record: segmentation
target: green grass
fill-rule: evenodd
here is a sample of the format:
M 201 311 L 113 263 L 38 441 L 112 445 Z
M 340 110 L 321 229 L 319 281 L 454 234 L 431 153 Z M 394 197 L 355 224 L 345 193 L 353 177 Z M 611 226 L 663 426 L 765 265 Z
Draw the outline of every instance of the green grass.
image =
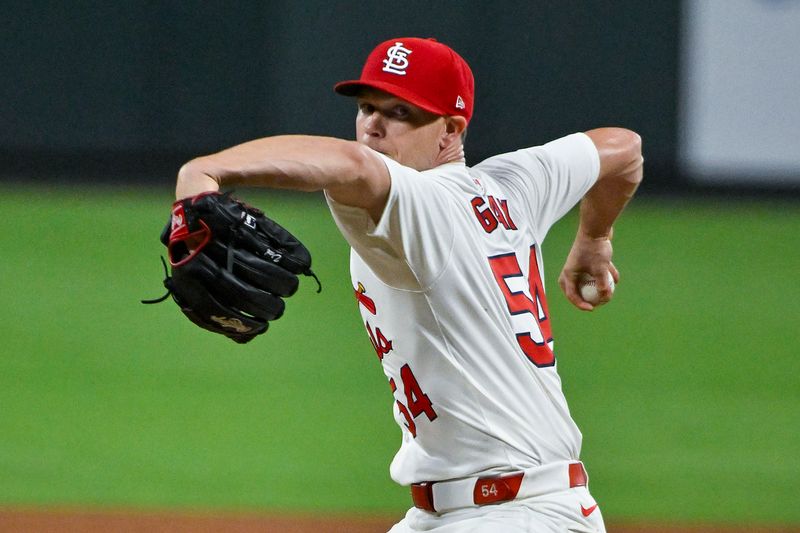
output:
M 404 506 L 406 492 L 388 479 L 388 461 L 400 437 L 391 417 L 391 392 L 358 319 L 348 279 L 339 274 L 346 270 L 348 249 L 330 220 L 321 216 L 322 200 L 279 195 L 259 203 L 287 225 L 315 251 L 314 267 L 325 287 L 318 296 L 312 279 L 303 280 L 299 294 L 287 302 L 287 317 L 273 324 L 270 332 L 245 347 L 195 328 L 170 302 L 144 307 L 138 299 L 162 295 L 159 234 L 168 213 L 170 192 L 112 191 L 48 192 L 33 190 L 5 194 L 0 208 L 7 220 L 25 221 L 0 241 L 0 291 L 6 304 L 2 310 L 3 354 L 0 360 L 0 502 L 16 503 L 218 507 L 258 507 L 380 510 Z
M 244 191 L 240 194 L 288 226 L 312 251 L 324 291 L 316 295 L 314 280 L 304 280 L 298 294 L 287 302 L 286 317 L 272 324 L 270 332 L 244 347 L 196 328 L 170 303 L 143 307 L 138 300 L 162 294 L 159 233 L 169 211 L 169 190 L 4 188 L 0 203 L 6 230 L 0 237 L 0 276 L 2 351 L 0 358 L 0 505 L 33 504 L 352 511 L 402 513 L 409 504 L 407 492 L 390 481 L 387 467 L 401 436 L 392 419 L 390 391 L 358 318 L 346 270 L 348 250 L 319 197 Z M 555 281 L 574 232 L 574 214 L 553 229 L 544 247 L 559 367 L 572 412 L 585 434 L 584 453 L 594 492 L 607 518 L 731 522 L 800 523 L 800 511 L 793 501 L 800 490 L 800 401 L 798 312 L 793 308 L 798 291 L 791 279 L 800 264 L 800 207 L 787 204 L 639 201 L 633 204 L 616 227 L 615 261 L 623 276 L 613 304 L 588 315 L 568 306 Z
M 643 516 L 665 520 L 800 523 L 800 511 L 792 502 L 800 490 L 800 379 L 798 313 L 794 307 L 798 291 L 791 280 L 800 265 L 800 207 L 787 204 L 673 202 L 635 202 L 617 226 L 615 262 L 623 275 L 613 304 L 590 315 L 571 310 L 562 297 L 550 298 L 561 371 L 572 411 L 585 435 L 584 456 L 594 477 L 592 488 L 608 516 L 634 519 Z M 572 227 L 566 225 L 550 236 L 550 277 L 557 275 L 557 256 L 566 253 Z

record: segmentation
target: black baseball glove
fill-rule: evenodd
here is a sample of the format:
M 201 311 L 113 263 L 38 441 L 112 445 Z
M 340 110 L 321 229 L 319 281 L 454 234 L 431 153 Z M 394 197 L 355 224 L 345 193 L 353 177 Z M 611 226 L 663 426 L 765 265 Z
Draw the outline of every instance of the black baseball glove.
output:
M 229 193 L 210 192 L 177 201 L 173 204 L 171 217 L 161 235 L 161 241 L 168 248 L 171 277 L 164 262 L 166 295 L 156 300 L 143 300 L 142 303 L 159 303 L 171 295 L 186 316 L 200 327 L 226 336 L 239 343 L 246 343 L 267 330 L 268 322 L 280 318 L 284 311 L 284 298 L 295 294 L 299 284 L 299 273 L 313 277 L 320 283 L 311 269 L 311 257 L 307 248 L 285 229 L 258 210 L 236 199 Z

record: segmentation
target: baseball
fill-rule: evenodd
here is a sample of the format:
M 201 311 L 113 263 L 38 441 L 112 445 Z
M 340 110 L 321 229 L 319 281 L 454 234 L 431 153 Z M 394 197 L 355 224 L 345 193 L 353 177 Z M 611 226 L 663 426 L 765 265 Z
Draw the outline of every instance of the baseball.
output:
M 592 277 L 588 275 L 583 275 L 579 284 L 579 288 L 582 299 L 591 304 L 596 305 L 600 303 L 599 295 L 596 286 L 596 280 Z M 615 288 L 615 284 L 611 273 L 608 274 L 608 279 L 611 289 L 612 295 Z

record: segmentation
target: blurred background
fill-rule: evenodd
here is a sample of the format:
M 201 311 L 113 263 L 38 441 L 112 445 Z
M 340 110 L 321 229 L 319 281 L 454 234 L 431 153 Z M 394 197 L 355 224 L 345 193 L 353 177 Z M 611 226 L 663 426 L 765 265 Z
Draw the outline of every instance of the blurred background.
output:
M 468 162 L 598 126 L 622 125 L 642 134 L 646 164 L 645 183 L 616 228 L 617 263 L 624 277 L 614 304 L 589 316 L 570 309 L 554 283 L 576 227 L 574 213 L 552 232 L 544 248 L 559 365 L 575 417 L 586 435 L 584 454 L 603 513 L 610 522 L 800 524 L 796 497 L 800 492 L 800 401 L 797 287 L 791 281 L 800 264 L 800 2 L 795 0 L 577 1 L 427 1 L 51 2 L 1 3 L 0 188 L 5 231 L 0 236 L 0 507 L 58 505 L 353 512 L 400 516 L 409 504 L 406 491 L 388 480 L 388 463 L 400 439 L 390 415 L 392 398 L 355 311 L 347 276 L 347 246 L 337 233 L 319 195 L 239 191 L 287 226 L 311 247 L 325 291 L 317 297 L 308 283 L 268 334 L 244 348 L 196 329 L 169 303 L 146 308 L 137 302 L 161 291 L 158 235 L 167 217 L 176 171 L 189 158 L 264 135 L 304 133 L 353 138 L 354 103 L 331 92 L 335 82 L 356 77 L 369 50 L 383 39 L 410 35 L 435 37 L 455 48 L 471 64 L 476 80 L 476 105 L 467 143 Z
M 433 36 L 453 46 L 470 62 L 477 79 L 476 116 L 470 132 L 469 156 L 475 162 L 495 153 L 542 142 L 566 133 L 615 123 L 638 130 L 645 140 L 649 173 L 644 190 L 683 192 L 699 186 L 800 188 L 800 153 L 797 149 L 800 75 L 797 1 L 788 0 L 604 1 L 404 2 L 396 5 L 373 2 L 269 1 L 227 2 L 31 2 L 7 7 L 2 18 L 4 82 L 0 88 L 4 105 L 0 135 L 2 171 L 11 177 L 73 174 L 117 181 L 123 171 L 140 179 L 168 180 L 186 158 L 260 136 L 293 132 L 352 137 L 352 105 L 331 92 L 334 82 L 357 75 L 369 49 L 382 39 L 405 35 Z

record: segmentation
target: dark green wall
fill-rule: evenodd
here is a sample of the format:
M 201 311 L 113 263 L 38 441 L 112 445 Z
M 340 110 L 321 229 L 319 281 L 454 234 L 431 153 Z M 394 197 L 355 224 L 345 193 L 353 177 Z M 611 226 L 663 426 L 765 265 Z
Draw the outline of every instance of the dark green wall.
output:
M 433 36 L 453 46 L 470 62 L 477 80 L 476 110 L 466 147 L 472 164 L 491 154 L 541 142 L 560 135 L 601 125 L 623 125 L 641 132 L 653 180 L 669 179 L 675 156 L 679 6 L 678 1 L 565 1 L 537 2 L 417 1 L 395 2 L 251 1 L 231 2 L 30 2 L 4 8 L 0 26 L 5 41 L 0 53 L 4 73 L 0 91 L 0 158 L 5 174 L 39 175 L 49 172 L 118 177 L 146 174 L 170 179 L 185 157 L 219 149 L 253 137 L 289 132 L 352 137 L 353 105 L 330 91 L 334 82 L 357 75 L 371 46 L 387 38 L 406 35 Z

